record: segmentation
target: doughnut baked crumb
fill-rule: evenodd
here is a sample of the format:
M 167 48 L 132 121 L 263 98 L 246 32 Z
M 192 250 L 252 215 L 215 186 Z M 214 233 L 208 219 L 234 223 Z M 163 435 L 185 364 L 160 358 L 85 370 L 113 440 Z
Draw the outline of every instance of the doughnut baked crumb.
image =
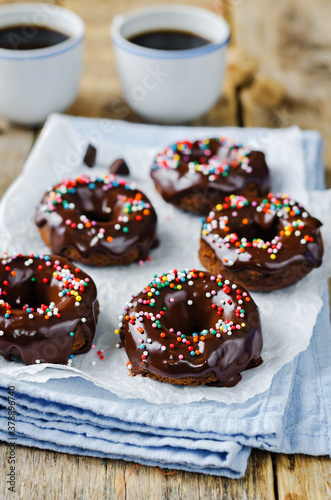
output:
M 113 175 L 106 175 L 94 178 L 82 175 L 71 180 L 66 180 L 47 191 L 37 209 L 35 222 L 46 245 L 55 253 L 63 255 L 72 260 L 95 266 L 128 265 L 135 261 L 146 260 L 151 249 L 157 245 L 156 229 L 157 217 L 154 209 L 147 197 L 133 184 L 117 178 Z
M 177 385 L 210 385 L 232 387 L 242 379 L 241 371 L 261 365 L 262 336 L 259 310 L 250 295 L 242 288 L 219 275 L 214 275 L 207 272 L 186 269 L 181 272 L 175 269 L 160 276 L 155 275 L 151 283 L 147 286 L 127 304 L 119 328 L 114 332 L 119 334 L 129 359 L 128 366 L 131 375 L 140 375 L 150 377 L 156 380 Z
M 216 203 L 224 201 L 225 197 L 233 193 L 255 196 L 260 196 L 268 193 L 270 180 L 269 172 L 263 152 L 252 150 L 244 144 L 237 144 L 231 139 L 227 137 L 218 137 L 216 138 L 193 141 L 180 141 L 168 147 L 157 155 L 151 170 L 151 176 L 155 184 L 156 189 L 166 201 L 186 211 L 206 215 Z
M 223 204 L 218 204 L 209 214 L 202 227 L 199 255 L 200 261 L 210 272 L 221 273 L 252 291 L 270 291 L 286 287 L 295 283 L 308 274 L 312 269 L 321 265 L 323 253 L 323 245 L 320 229 L 322 223 L 310 215 L 301 204 L 293 200 L 286 194 L 275 195 L 270 193 L 264 198 L 247 198 L 243 196 L 232 195 L 226 198 Z
M 97 323 L 99 311 L 96 287 L 91 277 L 64 258 L 56 255 L 38 255 L 32 254 L 25 256 L 18 254 L 11 256 L 5 254 L 0 262 L 0 354 L 7 360 L 19 359 L 27 364 L 52 363 L 67 364 L 74 355 L 87 352 L 91 347 Z

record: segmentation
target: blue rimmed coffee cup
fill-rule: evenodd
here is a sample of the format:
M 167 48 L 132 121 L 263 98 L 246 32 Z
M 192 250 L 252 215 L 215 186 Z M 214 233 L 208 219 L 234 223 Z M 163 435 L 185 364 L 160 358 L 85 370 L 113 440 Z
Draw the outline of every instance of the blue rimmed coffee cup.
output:
M 230 37 L 230 28 L 224 19 L 211 11 L 195 7 L 180 5 L 164 5 L 162 6 L 145 8 L 114 18 L 111 27 L 111 36 L 115 53 L 117 66 L 125 97 L 130 106 L 142 117 L 153 122 L 174 124 L 192 121 L 208 111 L 216 102 L 221 92 L 226 66 L 225 56 Z M 207 40 L 206 44 L 198 47 L 181 50 L 162 50 L 138 45 L 132 41 L 136 35 L 157 30 L 169 30 L 192 33 Z
M 5 118 L 17 123 L 30 126 L 38 125 L 44 121 L 50 112 L 63 111 L 70 106 L 77 96 L 83 65 L 83 48 L 85 32 L 85 25 L 81 18 L 71 11 L 55 5 L 43 3 L 24 3 L 7 5 L 0 7 L 0 29 L 23 26 L 22 34 L 18 37 L 14 32 L 11 38 L 13 45 L 9 48 L 0 48 L 0 115 Z M 55 30 L 64 34 L 64 40 L 48 47 L 27 49 L 24 45 L 31 41 L 40 28 Z

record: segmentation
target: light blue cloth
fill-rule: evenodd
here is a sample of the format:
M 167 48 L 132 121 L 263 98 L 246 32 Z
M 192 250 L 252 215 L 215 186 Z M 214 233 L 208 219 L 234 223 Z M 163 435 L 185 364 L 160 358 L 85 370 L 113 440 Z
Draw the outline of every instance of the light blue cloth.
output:
M 7 428 L 8 384 L 16 386 L 16 443 L 70 453 L 130 460 L 149 465 L 225 476 L 235 478 L 242 476 L 245 472 L 251 447 L 288 453 L 302 452 L 314 455 L 330 454 L 331 390 L 331 373 L 329 366 L 331 343 L 328 296 L 325 291 L 323 308 L 318 318 L 310 346 L 291 363 L 287 364 L 275 377 L 269 390 L 240 405 L 226 405 L 210 401 L 175 406 L 170 404 L 156 405 L 140 400 L 125 400 L 78 377 L 69 379 L 51 380 L 45 383 L 31 383 L 2 379 L 0 383 L 0 439 L 5 441 L 9 438 Z M 304 137 L 307 175 L 310 190 L 324 187 L 320 136 L 313 132 L 305 132 Z

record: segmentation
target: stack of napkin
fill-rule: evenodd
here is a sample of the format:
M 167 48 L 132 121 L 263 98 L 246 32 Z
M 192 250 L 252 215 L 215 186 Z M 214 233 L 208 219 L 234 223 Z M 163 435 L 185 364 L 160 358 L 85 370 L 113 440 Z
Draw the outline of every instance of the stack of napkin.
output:
M 331 405 L 331 373 L 329 363 L 331 348 L 328 296 L 325 292 L 325 304 L 318 318 L 310 346 L 291 363 L 285 366 L 275 377 L 269 390 L 240 405 L 226 405 L 210 401 L 180 405 L 158 405 L 139 400 L 121 399 L 107 390 L 99 388 L 79 377 L 36 383 L 2 379 L 0 391 L 0 440 L 7 441 L 9 436 L 7 428 L 8 386 L 15 386 L 16 430 L 16 443 L 68 453 L 131 460 L 148 465 L 237 478 L 244 475 L 251 447 L 286 453 L 305 453 L 313 455 L 331 455 L 330 439 Z
M 242 404 L 225 404 L 213 401 L 197 402 L 182 405 L 149 403 L 140 399 L 124 399 L 78 376 L 62 379 L 51 379 L 43 383 L 30 382 L 2 375 L 0 385 L 0 440 L 7 441 L 11 437 L 8 433 L 8 386 L 15 399 L 16 418 L 15 433 L 16 443 L 68 453 L 131 460 L 148 465 L 237 478 L 245 473 L 248 458 L 252 447 L 284 453 L 305 453 L 313 455 L 330 455 L 331 389 L 331 373 L 329 366 L 331 342 L 329 302 L 327 288 L 324 294 L 324 305 L 318 317 L 309 347 L 290 363 L 284 366 L 275 376 L 269 389 Z M 322 143 L 318 134 L 306 131 L 303 135 L 307 175 L 310 189 L 323 189 Z

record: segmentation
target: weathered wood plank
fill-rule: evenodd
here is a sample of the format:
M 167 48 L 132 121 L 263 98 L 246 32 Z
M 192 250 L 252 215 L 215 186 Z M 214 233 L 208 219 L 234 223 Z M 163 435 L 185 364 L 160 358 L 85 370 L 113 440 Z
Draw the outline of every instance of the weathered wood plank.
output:
M 14 180 L 20 173 L 24 163 L 30 151 L 34 141 L 35 134 L 33 130 L 23 130 L 17 127 L 9 127 L 7 130 L 0 134 L 0 168 L 1 172 L 0 181 L 0 198 L 5 191 Z
M 236 499 L 245 500 L 276 500 L 274 494 L 273 470 L 272 465 L 271 455 L 267 452 L 256 450 L 252 450 L 248 463 L 247 471 L 243 479 L 233 480 L 222 478 L 218 479 L 210 476 L 202 476 L 199 480 L 199 491 L 201 500 L 217 499 L 228 500 Z
M 4 480 L 6 468 L 3 467 L 0 484 L 0 494 L 2 499 L 13 498 L 44 500 L 47 493 L 47 498 L 61 500 L 65 498 L 72 499 L 76 498 L 97 499 L 104 498 L 105 478 L 105 464 L 101 459 L 63 454 L 31 448 L 17 446 L 16 451 L 16 497 L 12 494 Z M 2 464 L 6 464 L 8 459 L 8 446 L 3 443 L 0 447 L 0 458 Z
M 109 460 L 57 453 L 50 451 L 18 446 L 16 450 L 16 498 L 32 498 L 36 500 L 44 500 L 46 491 L 49 499 L 77 498 L 84 499 L 145 500 L 180 500 L 184 499 L 197 500 L 230 500 L 234 499 L 249 500 L 275 500 L 273 488 L 273 476 L 270 453 L 255 450 L 250 457 L 246 476 L 239 480 L 230 480 L 226 478 L 142 466 L 131 462 Z M 5 499 L 12 498 L 5 480 L 8 455 L 8 447 L 3 442 L 0 446 L 0 458 L 2 465 L 0 488 L 0 496 Z
M 325 500 L 331 498 L 331 462 L 329 457 L 311 457 L 304 455 L 275 455 L 275 459 L 279 500 Z

